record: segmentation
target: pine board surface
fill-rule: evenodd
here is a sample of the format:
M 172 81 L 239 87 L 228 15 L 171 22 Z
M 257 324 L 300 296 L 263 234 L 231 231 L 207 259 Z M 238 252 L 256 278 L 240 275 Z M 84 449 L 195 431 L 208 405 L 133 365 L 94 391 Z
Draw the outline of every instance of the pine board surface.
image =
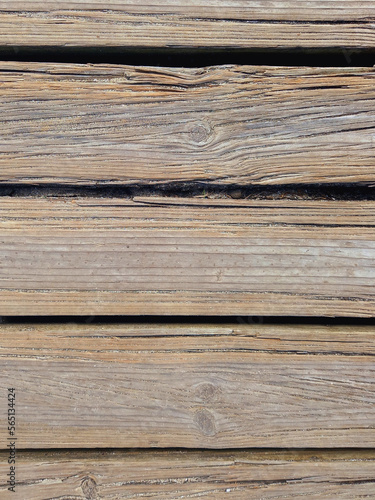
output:
M 75 198 L 57 199 L 2 197 L 0 201 L 0 315 L 124 315 L 251 315 L 344 316 L 373 317 L 375 310 L 374 278 L 375 252 L 374 232 L 375 202 L 271 200 L 232 200 L 224 199 L 148 197 L 131 199 L 121 198 Z
M 0 182 L 14 184 L 57 183 L 78 185 L 99 184 L 172 184 L 197 181 L 216 186 L 233 184 L 274 185 L 309 183 L 351 183 L 374 184 L 375 174 L 374 150 L 375 102 L 374 70 L 370 68 L 307 68 L 252 66 L 220 66 L 205 68 L 160 68 L 105 65 L 85 65 L 2 62 L 0 66 L 0 133 L 2 140 L 0 156 Z
M 263 447 L 288 448 L 372 448 L 375 444 L 374 327 L 338 327 L 234 324 L 230 325 L 129 324 L 93 325 L 71 323 L 66 325 L 1 325 L 2 367 L 0 379 L 2 387 L 14 387 L 16 394 L 16 433 L 18 449 L 134 447 L 239 448 Z M 4 418 L 0 425 L 1 446 L 4 450 L 7 444 Z M 0 409 L 4 415 L 7 400 L 1 398 Z
M 333 499 L 374 498 L 374 453 L 363 448 L 375 448 L 374 326 L 254 325 L 266 315 L 374 317 L 375 203 L 369 202 L 216 199 L 203 195 L 197 198 L 0 198 L 0 315 L 87 315 L 87 323 L 0 323 L 0 385 L 16 390 L 16 444 L 18 451 L 16 496 L 6 490 L 8 450 L 0 452 L 0 497 L 24 500 L 155 497 L 160 499 L 205 498 L 246 500 L 286 498 Z M 306 68 L 226 65 L 196 69 L 93 65 L 0 62 L 0 183 L 21 186 L 26 184 L 138 186 L 164 184 L 170 189 L 192 183 L 216 189 L 236 185 L 337 184 L 374 185 L 374 70 L 370 68 Z M 266 49 L 327 49 L 350 60 L 352 50 L 375 48 L 375 5 L 373 1 L 248 1 L 242 0 L 142 1 L 17 1 L 0 1 L 0 50 L 34 49 L 30 54 L 73 54 L 69 48 L 86 55 L 107 47 L 111 53 L 168 53 L 242 49 L 242 57 Z M 232 315 L 233 324 L 189 323 L 95 323 L 95 315 Z M 0 450 L 8 449 L 6 419 L 0 420 Z M 253 452 L 250 447 L 296 449 L 292 451 Z M 0 397 L 0 413 L 6 415 L 7 400 Z M 203 449 L 192 451 L 172 451 L 175 447 Z M 105 450 L 121 447 L 128 451 Z
M 374 28 L 375 8 L 373 1 L 333 0 L 292 1 L 202 0 L 181 1 L 165 0 L 161 2 L 155 0 L 122 2 L 118 0 L 110 0 L 104 3 L 97 1 L 24 1 L 0 1 L 0 45 L 11 47 L 17 46 L 92 47 L 173 47 L 196 48 L 204 47 L 235 48 L 259 48 L 333 47 L 345 50 L 349 48 L 373 48 L 375 44 Z
M 375 498 L 374 485 L 375 460 L 373 452 L 358 451 L 346 452 L 249 452 L 245 451 L 217 452 L 177 452 L 173 451 L 151 452 L 128 451 L 92 452 L 19 452 L 17 469 L 20 480 L 16 490 L 17 496 L 5 490 L 4 485 L 0 485 L 0 492 L 4 500 L 18 499 L 39 500 L 53 499 L 78 500 L 155 498 L 159 500 L 175 500 L 195 498 L 211 499 L 264 500 L 283 498 L 293 499 L 308 498 L 312 500 L 326 500 Z M 5 460 L 0 461 L 0 474 L 6 474 Z M 0 458 L 6 459 L 5 453 Z

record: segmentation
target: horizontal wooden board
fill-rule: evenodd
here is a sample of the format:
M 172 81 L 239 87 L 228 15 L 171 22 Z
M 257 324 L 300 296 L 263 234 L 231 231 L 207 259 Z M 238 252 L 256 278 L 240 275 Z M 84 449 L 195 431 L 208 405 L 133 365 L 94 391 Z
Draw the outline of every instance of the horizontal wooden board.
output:
M 18 453 L 16 495 L 7 491 L 3 480 L 0 486 L 0 492 L 4 500 L 15 498 L 33 500 L 57 499 L 94 500 L 99 498 L 114 499 L 156 498 L 162 500 L 174 500 L 186 498 L 254 500 L 284 498 L 292 499 L 308 498 L 312 500 L 344 499 L 351 500 L 375 497 L 374 485 L 375 457 L 373 452 L 288 452 L 178 452 L 165 451 L 161 452 L 44 452 Z M 3 452 L 0 467 L 0 474 L 3 479 L 7 473 L 6 456 Z
M 270 185 L 304 183 L 374 183 L 375 92 L 373 68 L 305 68 L 234 66 L 222 66 L 195 69 L 138 67 L 105 65 L 80 65 L 2 62 L 0 66 L 0 130 L 1 140 L 0 163 L 0 183 L 124 184 L 176 183 L 198 181 L 213 185 L 244 184 Z
M 301 448 L 341 447 L 370 448 L 375 446 L 375 372 L 374 368 L 375 342 L 375 327 L 343 327 L 252 325 L 235 323 L 230 325 L 127 324 L 99 325 L 92 324 L 20 325 L 3 324 L 0 329 L 1 361 L 0 380 L 2 388 L 15 388 L 17 448 L 21 449 L 54 448 L 154 447 L 216 448 L 276 447 Z M 4 449 L 8 443 L 6 421 L 0 421 L 0 445 Z M 7 397 L 0 398 L 0 412 L 6 415 Z
M 309 47 L 370 48 L 375 47 L 375 34 L 374 30 L 375 6 L 372 0 L 357 1 L 349 0 L 313 0 L 302 2 L 295 0 L 258 1 L 238 0 L 191 0 L 186 2 L 169 0 L 161 2 L 154 0 L 123 2 L 119 0 L 109 0 L 105 2 L 80 0 L 70 1 L 0 1 L 0 46 L 40 46 L 85 47 L 89 46 L 110 47 L 219 47 L 223 48 L 296 47 Z
M 242 315 L 375 316 L 375 243 L 374 238 L 375 202 L 273 200 L 181 199 L 152 197 L 129 199 L 119 198 L 103 199 L 99 198 L 45 199 L 1 197 L 0 202 L 0 315 L 103 315 L 119 314 L 142 315 Z

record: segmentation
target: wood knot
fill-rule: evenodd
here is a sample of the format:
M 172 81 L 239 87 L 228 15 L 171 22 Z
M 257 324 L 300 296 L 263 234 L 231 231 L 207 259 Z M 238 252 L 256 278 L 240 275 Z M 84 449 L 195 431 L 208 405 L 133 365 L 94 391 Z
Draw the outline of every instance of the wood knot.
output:
M 201 433 L 206 436 L 216 436 L 216 429 L 214 416 L 206 409 L 203 409 L 196 412 L 194 416 L 194 420 L 198 427 Z
M 198 123 L 194 125 L 190 131 L 190 135 L 193 142 L 199 145 L 203 145 L 208 143 L 211 136 L 212 131 L 210 126 L 206 123 Z
M 212 383 L 208 382 L 206 383 L 201 383 L 196 387 L 195 392 L 197 398 L 204 402 L 209 402 L 215 399 L 215 398 L 220 390 L 217 386 Z
M 97 484 L 95 480 L 91 477 L 87 476 L 82 479 L 81 484 L 81 488 L 87 500 L 94 500 L 98 498 Z

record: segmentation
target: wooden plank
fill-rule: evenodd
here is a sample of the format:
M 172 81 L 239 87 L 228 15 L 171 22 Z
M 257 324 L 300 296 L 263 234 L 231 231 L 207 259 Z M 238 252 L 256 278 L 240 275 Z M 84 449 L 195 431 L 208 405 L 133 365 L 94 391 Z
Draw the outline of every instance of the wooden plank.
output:
M 257 1 L 239 0 L 197 0 L 183 1 L 165 0 L 161 2 L 154 0 L 123 2 L 119 0 L 109 0 L 105 2 L 80 0 L 48 1 L 0 1 L 0 46 L 47 46 L 152 47 L 219 47 L 223 48 L 300 47 L 374 48 L 375 44 L 374 22 L 375 16 L 375 6 L 372 0 L 359 1 L 349 0 L 312 0 L 302 3 L 296 0 Z
M 375 312 L 375 245 L 374 238 L 375 202 L 271 200 L 236 200 L 153 198 L 106 198 L 43 199 L 2 197 L 0 201 L 0 315 L 108 315 L 115 314 L 146 315 L 241 315 L 354 316 L 373 317 Z
M 143 184 L 199 181 L 214 185 L 247 184 L 269 185 L 303 183 L 373 183 L 375 176 L 374 148 L 375 112 L 374 68 L 337 69 L 236 66 L 222 66 L 198 69 L 134 67 L 127 66 L 24 63 L 3 62 L 0 73 L 0 134 L 2 138 L 0 157 L 0 183 Z
M 16 493 L 20 499 L 41 500 L 56 498 L 94 500 L 98 498 L 134 499 L 141 497 L 153 497 L 163 500 L 175 500 L 185 498 L 253 500 L 282 498 L 337 499 L 356 500 L 366 498 L 375 498 L 374 486 L 375 460 L 373 452 L 285 452 L 257 452 L 253 451 L 219 452 L 176 452 L 172 451 L 150 452 L 113 451 L 109 452 L 46 452 L 19 453 L 17 457 L 17 478 Z M 7 469 L 5 453 L 1 454 L 0 474 L 2 478 L 6 477 Z M 3 481 L 0 492 L 4 500 L 15 498 L 14 494 L 7 491 Z
M 245 448 L 251 447 L 306 448 L 336 447 L 370 448 L 375 446 L 375 373 L 374 368 L 375 342 L 375 327 L 343 327 L 255 325 L 150 325 L 126 323 L 122 325 L 6 325 L 1 325 L 1 387 L 15 389 L 17 448 L 22 449 L 128 447 Z M 5 418 L 0 423 L 0 445 L 3 450 L 9 442 Z M 0 412 L 6 413 L 7 397 L 0 398 Z

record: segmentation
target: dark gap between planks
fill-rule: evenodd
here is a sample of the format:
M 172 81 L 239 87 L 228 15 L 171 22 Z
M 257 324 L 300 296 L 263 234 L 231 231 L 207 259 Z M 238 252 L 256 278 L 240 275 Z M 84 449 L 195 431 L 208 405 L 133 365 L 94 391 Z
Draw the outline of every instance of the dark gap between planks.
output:
M 21 197 L 57 197 L 72 198 L 76 197 L 123 198 L 130 198 L 141 196 L 179 197 L 183 198 L 196 197 L 208 199 L 256 199 L 277 200 L 281 199 L 298 200 L 339 200 L 356 201 L 375 200 L 375 185 L 345 184 L 299 184 L 268 186 L 234 185 L 218 185 L 201 182 L 161 183 L 150 185 L 113 186 L 109 183 L 98 181 L 98 185 L 90 186 L 59 185 L 55 184 L 31 185 L 0 183 L 0 196 Z
M 285 49 L 228 49 L 212 48 L 188 49 L 170 48 L 94 47 L 8 47 L 0 46 L 0 59 L 10 61 L 69 63 L 92 63 L 121 64 L 141 66 L 198 67 L 233 64 L 240 65 L 300 66 L 333 67 L 372 67 L 375 63 L 375 49 L 352 49 L 341 47 L 326 49 L 307 48 Z
M 22 324 L 26 323 L 34 325 L 43 324 L 69 324 L 74 325 L 89 324 L 97 327 L 114 324 L 127 324 L 131 323 L 144 324 L 172 324 L 179 325 L 183 324 L 200 325 L 204 324 L 211 325 L 218 325 L 222 324 L 231 325 L 246 324 L 255 326 L 261 324 L 276 325 L 286 325 L 290 324 L 301 325 L 336 326 L 370 326 L 375 325 L 375 318 L 337 317 L 300 317 L 256 316 L 196 316 L 102 316 L 89 315 L 91 316 L 4 316 L 0 317 L 0 323 L 5 324 Z

